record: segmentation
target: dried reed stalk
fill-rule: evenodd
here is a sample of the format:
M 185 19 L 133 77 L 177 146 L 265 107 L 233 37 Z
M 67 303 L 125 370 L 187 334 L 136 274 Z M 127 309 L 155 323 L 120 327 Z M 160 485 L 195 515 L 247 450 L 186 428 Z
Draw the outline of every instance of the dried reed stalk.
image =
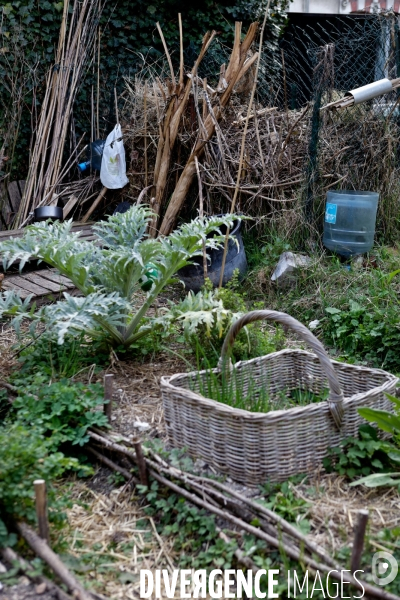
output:
M 202 154 L 207 143 L 215 133 L 216 123 L 221 119 L 223 112 L 229 101 L 235 85 L 252 65 L 257 58 L 257 53 L 248 59 L 248 52 L 255 38 L 258 27 L 258 23 L 251 24 L 243 41 L 241 41 L 241 23 L 235 23 L 235 34 L 233 50 L 222 82 L 213 95 L 211 109 L 204 122 L 203 132 L 199 127 L 197 140 L 194 148 L 190 155 L 173 193 L 160 227 L 160 235 L 168 235 L 172 230 L 196 172 L 195 157 L 199 158 Z M 196 76 L 197 69 L 192 72 L 192 78 Z
M 50 204 L 61 180 L 63 153 L 74 102 L 84 71 L 92 57 L 98 19 L 101 11 L 101 0 L 74 0 L 71 16 L 69 13 L 69 1 L 65 2 L 54 68 L 48 72 L 46 89 L 38 124 L 35 134 L 35 143 L 32 150 L 30 165 L 23 196 L 18 214 L 14 224 L 15 229 L 22 226 L 27 222 L 29 211 L 37 207 Z
M 259 43 L 259 48 L 254 79 L 247 111 L 247 115 L 242 138 L 241 149 L 235 189 L 230 209 L 230 213 L 233 214 L 235 210 L 237 197 L 239 192 L 245 149 L 246 137 L 248 129 L 249 118 L 252 110 L 255 92 L 257 85 L 258 75 L 261 57 L 263 40 L 265 28 L 269 11 L 270 0 L 268 0 L 264 18 L 261 29 Z M 228 226 L 226 231 L 222 261 L 219 283 L 219 288 L 223 287 L 222 286 L 229 240 L 230 230 Z M 258 136 L 257 137 L 260 149 L 261 149 L 261 142 L 259 136 L 256 117 L 255 120 Z M 263 162 L 262 154 L 260 150 L 260 155 Z
M 152 237 L 156 237 L 158 217 L 162 206 L 170 168 L 171 154 L 175 144 L 178 135 L 180 122 L 186 108 L 192 85 L 192 78 L 197 75 L 198 68 L 203 58 L 211 44 L 217 32 L 207 32 L 203 39 L 200 52 L 191 71 L 191 75 L 184 85 L 182 77 L 177 85 L 176 82 L 171 59 L 159 23 L 157 26 L 163 43 L 171 74 L 171 83 L 169 91 L 169 96 L 161 128 L 154 171 L 154 176 L 153 185 L 155 190 L 153 208 L 154 217 L 150 225 L 149 232 Z

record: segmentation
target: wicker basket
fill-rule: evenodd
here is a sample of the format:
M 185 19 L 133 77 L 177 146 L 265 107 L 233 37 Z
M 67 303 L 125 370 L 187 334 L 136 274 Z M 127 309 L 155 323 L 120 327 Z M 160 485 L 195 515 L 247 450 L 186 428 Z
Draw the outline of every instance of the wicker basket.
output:
M 264 386 L 272 399 L 280 392 L 301 388 L 319 394 L 329 385 L 329 400 L 284 410 L 277 410 L 266 413 L 256 413 L 231 407 L 200 395 L 200 379 L 205 379 L 206 371 L 162 377 L 161 386 L 165 417 L 169 440 L 172 446 L 187 449 L 191 456 L 203 459 L 219 471 L 244 484 L 254 485 L 268 481 L 282 481 L 295 474 L 309 472 L 319 466 L 329 447 L 337 446 L 343 438 L 358 435 L 358 426 L 364 422 L 356 410 L 362 406 L 389 411 L 393 411 L 393 404 L 385 397 L 385 392 L 392 393 L 399 378 L 379 369 L 373 369 L 336 362 L 329 359 L 322 345 L 306 327 L 285 313 L 263 310 L 246 314 L 233 325 L 227 335 L 222 349 L 219 367 L 212 372 L 218 373 L 230 363 L 226 358 L 240 329 L 248 323 L 264 319 L 276 321 L 295 331 L 316 353 L 299 350 L 284 350 L 229 366 L 243 379 L 244 390 L 252 380 L 258 386 Z

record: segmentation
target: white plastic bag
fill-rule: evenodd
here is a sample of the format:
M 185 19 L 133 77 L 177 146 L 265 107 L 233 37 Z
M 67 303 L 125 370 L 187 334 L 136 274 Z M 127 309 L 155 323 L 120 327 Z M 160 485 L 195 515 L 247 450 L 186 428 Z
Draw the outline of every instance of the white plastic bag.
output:
M 126 175 L 126 169 L 125 152 L 122 140 L 122 132 L 121 127 L 118 123 L 107 138 L 105 144 L 102 157 L 100 176 L 101 181 L 104 186 L 109 189 L 118 189 L 124 187 L 129 181 Z

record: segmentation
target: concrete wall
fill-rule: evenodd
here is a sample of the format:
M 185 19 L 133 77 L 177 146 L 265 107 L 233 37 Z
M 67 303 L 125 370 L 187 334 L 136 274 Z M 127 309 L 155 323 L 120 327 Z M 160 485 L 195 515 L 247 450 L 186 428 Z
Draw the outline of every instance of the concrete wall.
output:
M 348 14 L 354 12 L 378 12 L 381 10 L 393 10 L 400 13 L 400 0 L 294 0 L 289 4 L 288 13 L 302 13 L 325 14 Z

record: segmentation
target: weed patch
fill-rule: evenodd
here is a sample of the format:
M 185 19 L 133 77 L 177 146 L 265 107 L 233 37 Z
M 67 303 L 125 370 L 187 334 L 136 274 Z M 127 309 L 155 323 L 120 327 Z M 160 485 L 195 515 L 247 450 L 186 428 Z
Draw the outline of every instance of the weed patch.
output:
M 399 311 L 397 306 L 388 306 L 385 311 L 373 306 L 362 306 L 357 302 L 350 300 L 348 310 L 343 310 L 333 307 L 327 307 L 325 311 L 327 316 L 324 322 L 324 339 L 330 345 L 344 352 L 345 356 L 353 361 L 365 361 L 374 366 L 396 372 L 400 372 L 400 355 L 398 349 L 400 345 Z
M 208 368 L 205 373 L 199 374 L 191 380 L 191 389 L 198 392 L 203 396 L 235 408 L 256 412 L 265 413 L 275 410 L 283 410 L 319 402 L 327 399 L 329 392 L 326 387 L 320 394 L 316 394 L 306 389 L 296 387 L 292 389 L 283 390 L 272 395 L 269 391 L 268 382 L 261 383 L 253 379 L 247 380 L 240 371 L 227 372 L 224 370 L 216 372 Z
M 359 429 L 359 438 L 354 438 L 350 437 L 345 439 L 340 446 L 331 448 L 328 455 L 323 461 L 324 468 L 329 473 L 336 471 L 350 479 L 360 476 L 364 476 L 374 473 L 381 473 L 394 468 L 393 464 L 388 455 L 395 447 L 390 442 L 379 439 L 377 433 L 376 429 L 368 425 L 361 425 Z

